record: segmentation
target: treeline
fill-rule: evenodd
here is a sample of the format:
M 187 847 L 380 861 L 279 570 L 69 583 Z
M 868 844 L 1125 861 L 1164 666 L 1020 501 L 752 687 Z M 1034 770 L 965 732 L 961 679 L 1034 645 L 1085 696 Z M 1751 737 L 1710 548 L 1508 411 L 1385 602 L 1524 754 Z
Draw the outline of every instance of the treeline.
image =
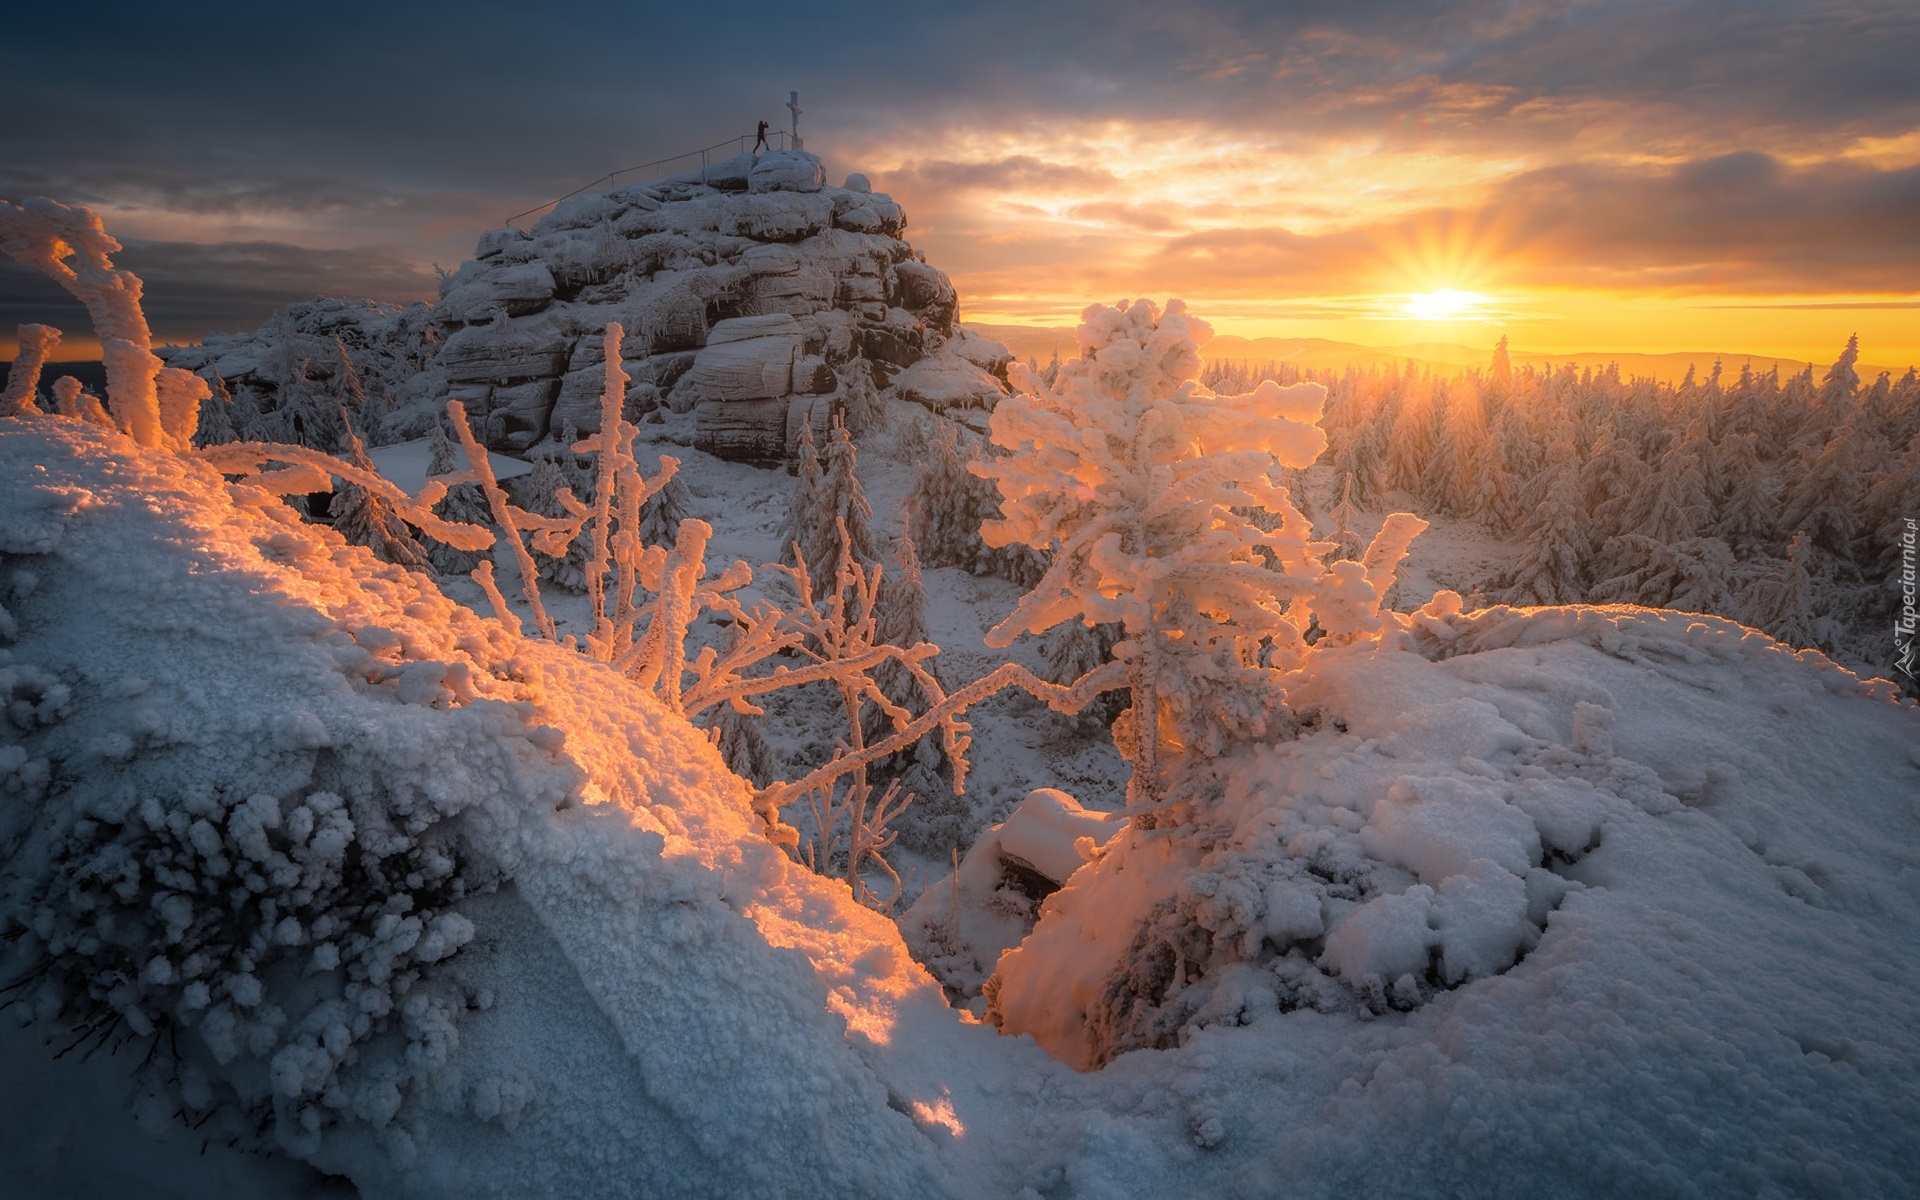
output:
M 1487 368 L 1445 377 L 1412 367 L 1306 373 L 1213 363 L 1203 381 L 1220 391 L 1246 390 L 1262 376 L 1317 379 L 1330 389 L 1324 420 L 1337 493 L 1364 507 L 1403 506 L 1476 522 L 1522 546 L 1515 568 L 1485 586 L 1482 600 L 1515 604 L 1626 603 L 1708 612 L 1739 620 L 1794 646 L 1812 647 L 1884 670 L 1894 659 L 1905 521 L 1920 515 L 1920 376 L 1859 378 L 1857 337 L 1817 381 L 1812 367 L 1788 378 L 1743 367 L 1731 378 L 1719 363 L 1704 379 L 1691 372 L 1677 385 L 1620 376 L 1618 369 L 1511 367 L 1504 338 Z

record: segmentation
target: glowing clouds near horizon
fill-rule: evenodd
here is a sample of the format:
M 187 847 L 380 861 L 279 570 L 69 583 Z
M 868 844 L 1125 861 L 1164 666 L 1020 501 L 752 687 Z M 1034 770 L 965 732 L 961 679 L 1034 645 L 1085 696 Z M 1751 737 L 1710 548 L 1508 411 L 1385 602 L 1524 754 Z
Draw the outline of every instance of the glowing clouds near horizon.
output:
M 1920 167 L 1920 133 L 1841 145 L 1773 142 L 1765 153 L 1722 142 L 1669 145 L 1656 157 L 1612 134 L 1625 117 L 1612 109 L 1590 114 L 1581 137 L 1554 123 L 1552 130 L 1467 120 L 1415 136 L 1391 129 L 1226 126 L 1186 119 L 1025 118 L 875 139 L 843 150 L 907 209 L 913 243 L 954 278 L 970 322 L 1070 327 L 1089 300 L 1172 293 L 1204 307 L 1223 335 L 1321 337 L 1367 345 L 1391 344 L 1410 323 L 1448 324 L 1450 335 L 1491 345 L 1494 325 L 1536 351 L 1739 352 L 1826 361 L 1855 332 L 1884 364 L 1917 360 L 1910 264 L 1920 259 L 1900 205 Z

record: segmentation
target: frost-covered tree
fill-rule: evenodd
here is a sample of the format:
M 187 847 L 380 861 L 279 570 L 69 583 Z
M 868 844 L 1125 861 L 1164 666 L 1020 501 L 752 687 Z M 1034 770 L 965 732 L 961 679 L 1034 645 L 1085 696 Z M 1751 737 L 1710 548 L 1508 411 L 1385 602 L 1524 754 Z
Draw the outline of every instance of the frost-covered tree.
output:
M 881 560 L 872 525 L 872 510 L 857 475 L 857 454 L 853 440 L 842 422 L 835 418 L 821 465 L 821 479 L 807 511 L 795 514 L 795 521 L 801 525 L 797 540 L 807 563 L 817 565 L 814 578 L 815 600 L 825 595 L 833 582 L 831 571 L 844 555 L 869 566 Z
M 643 543 L 664 545 L 672 542 L 681 522 L 692 515 L 693 503 L 692 494 L 677 473 L 668 479 L 667 483 L 642 506 L 639 523 L 639 535 Z M 591 494 L 591 485 L 589 481 L 586 494 Z
M 1711 518 L 1711 507 L 1699 457 L 1676 446 L 1663 456 L 1653 470 L 1651 485 L 1639 499 L 1640 503 L 1629 519 L 1631 530 L 1670 544 L 1680 542 L 1700 534 Z
M 1333 540 L 1336 546 L 1331 555 L 1339 559 L 1358 559 L 1362 554 L 1364 547 L 1354 527 L 1360 511 L 1354 501 L 1354 479 L 1352 475 L 1343 477 L 1341 497 L 1330 513 L 1334 523 Z
M 449 487 L 444 497 L 433 509 L 435 514 L 448 522 L 482 527 L 491 525 L 492 517 L 485 496 L 478 483 L 462 482 Z M 466 576 L 487 556 L 487 551 L 461 549 L 428 536 L 423 539 L 432 568 L 443 575 Z M 430 479 L 453 475 L 460 467 L 459 451 L 441 423 L 436 420 L 430 435 L 427 474 Z
M 1584 597 L 1584 564 L 1589 554 L 1586 516 L 1582 506 L 1582 491 L 1578 468 L 1568 461 L 1557 467 L 1542 499 L 1518 532 L 1523 554 L 1501 599 L 1514 605 L 1548 605 L 1576 603 Z
M 1126 636 L 1115 648 L 1132 701 L 1114 733 L 1121 750 L 1133 763 L 1129 800 L 1145 813 L 1166 797 L 1163 766 L 1188 755 L 1216 755 L 1230 738 L 1262 733 L 1282 698 L 1277 682 L 1280 670 L 1301 661 L 1310 606 L 1326 574 L 1308 524 L 1273 478 L 1280 466 L 1307 466 L 1325 449 L 1325 437 L 1317 426 L 1326 390 L 1314 382 L 1283 388 L 1269 380 L 1245 395 L 1220 396 L 1199 385 L 1199 347 L 1212 332 L 1174 300 L 1163 313 L 1145 299 L 1118 308 L 1090 307 L 1078 333 L 1083 356 L 1063 365 L 1052 385 L 1016 367 L 1014 395 L 994 409 L 991 437 L 1007 454 L 971 464 L 971 471 L 996 483 L 1002 496 L 1002 516 L 981 529 L 988 544 L 1051 547 L 1053 559 L 1044 577 L 988 635 L 989 645 L 1007 646 L 1021 633 L 1043 633 L 1069 620 L 1121 623 Z M 1270 532 L 1233 510 L 1251 503 L 1280 518 Z
M 1821 447 L 1810 441 L 1801 443 L 1803 467 L 1781 495 L 1780 528 L 1807 531 L 1816 546 L 1837 557 L 1849 558 L 1861 524 L 1858 510 L 1863 496 L 1851 440 L 1837 436 Z
M 867 359 L 855 357 L 842 366 L 842 387 L 844 422 L 854 436 L 864 436 L 870 431 L 880 428 L 887 414 L 883 395 L 873 379 Z
M 919 551 L 929 565 L 974 570 L 984 545 L 979 538 L 979 522 L 992 514 L 975 512 L 978 479 L 966 470 L 969 457 L 961 448 L 959 431 L 952 421 L 931 417 L 927 420 L 924 452 L 918 459 L 909 505 L 909 529 Z
M 344 482 L 334 494 L 329 510 L 334 529 L 350 543 L 367 547 L 381 560 L 415 571 L 431 571 L 428 556 L 411 529 L 384 497 L 356 483 Z M 360 438 L 348 427 L 346 460 L 357 468 L 372 473 L 375 469 Z
M 706 716 L 706 725 L 723 759 L 734 773 L 750 781 L 757 787 L 763 787 L 778 777 L 778 765 L 776 756 L 760 729 L 758 718 L 728 705 L 719 705 Z
M 142 445 L 185 448 L 196 426 L 198 404 L 210 394 L 206 382 L 186 371 L 166 366 L 152 351 L 150 328 L 140 304 L 143 284 L 131 271 L 114 266 L 110 257 L 122 249 L 93 211 L 37 197 L 18 205 L 0 199 L 0 253 L 39 269 L 85 305 L 101 343 L 113 422 Z
M 1843 419 L 1853 408 L 1854 394 L 1859 387 L 1860 379 L 1856 368 L 1859 358 L 1859 346 L 1857 333 L 1850 336 L 1842 352 L 1825 374 L 1818 395 L 1819 404 L 1835 419 Z
M 1740 596 L 1740 619 L 1786 644 L 1797 647 L 1832 648 L 1834 630 L 1831 623 L 1817 616 L 1816 580 L 1810 564 L 1814 551 L 1808 533 L 1800 530 L 1791 541 L 1786 559 L 1778 560 L 1747 582 Z
M 30 414 L 41 412 L 36 402 L 41 371 L 47 356 L 63 336 L 55 327 L 35 324 L 17 326 L 17 352 L 10 369 L 4 389 L 0 389 L 0 417 L 7 417 L 22 413 Z
M 801 423 L 795 450 L 794 471 L 796 480 L 782 530 L 781 561 L 790 565 L 794 564 L 796 550 L 804 552 L 818 505 L 823 478 L 823 468 L 810 421 Z
M 219 371 L 213 370 L 211 384 L 212 395 L 200 405 L 198 425 L 194 439 L 195 446 L 219 445 L 239 440 L 240 435 L 234 419 L 234 399 Z
M 1670 545 L 1644 535 L 1628 534 L 1614 538 L 1606 560 L 1622 564 L 1616 574 L 1593 585 L 1589 598 L 1597 602 L 1635 604 L 1713 614 L 1735 611 L 1734 588 L 1738 586 L 1737 563 L 1730 549 L 1716 538 L 1698 537 Z
M 1711 533 L 1740 552 L 1747 553 L 1773 543 L 1778 536 L 1777 505 L 1771 474 L 1760 456 L 1760 436 L 1752 431 L 1727 435 L 1717 446 L 1718 471 L 1725 489 L 1718 498 Z

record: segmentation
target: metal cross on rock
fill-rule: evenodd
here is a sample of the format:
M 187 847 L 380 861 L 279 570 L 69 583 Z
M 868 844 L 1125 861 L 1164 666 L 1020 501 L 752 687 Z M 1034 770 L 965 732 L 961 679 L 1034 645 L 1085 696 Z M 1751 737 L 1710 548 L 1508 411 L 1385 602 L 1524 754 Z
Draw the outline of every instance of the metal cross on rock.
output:
M 797 150 L 804 149 L 804 145 L 799 133 L 798 127 L 799 119 L 803 111 L 799 104 L 797 91 L 791 91 L 790 100 L 786 106 L 792 114 L 792 140 L 793 148 Z

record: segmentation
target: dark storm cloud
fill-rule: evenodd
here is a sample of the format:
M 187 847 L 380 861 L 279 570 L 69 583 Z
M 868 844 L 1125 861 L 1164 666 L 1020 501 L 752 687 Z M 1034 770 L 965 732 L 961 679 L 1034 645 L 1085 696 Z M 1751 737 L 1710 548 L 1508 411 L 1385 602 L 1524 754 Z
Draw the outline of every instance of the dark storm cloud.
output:
M 254 328 L 285 304 L 319 295 L 361 297 L 396 302 L 433 297 L 435 279 L 383 250 L 314 250 L 277 243 L 211 243 L 128 242 L 115 261 L 138 275 L 144 283 L 143 304 L 155 337 L 164 340 L 196 339 L 210 331 Z M 92 331 L 85 308 L 36 270 L 8 261 L 0 263 L 0 330 L 29 322 L 50 323 L 76 338 Z

